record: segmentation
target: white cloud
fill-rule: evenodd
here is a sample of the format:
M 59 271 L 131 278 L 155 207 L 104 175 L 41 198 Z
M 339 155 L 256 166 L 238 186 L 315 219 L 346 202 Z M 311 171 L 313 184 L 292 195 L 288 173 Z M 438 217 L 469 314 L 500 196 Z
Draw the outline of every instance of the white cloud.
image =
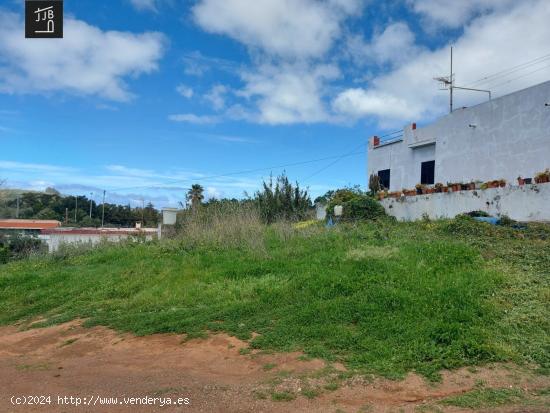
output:
M 269 54 L 284 57 L 318 57 L 328 51 L 340 33 L 341 23 L 347 16 L 361 10 L 362 0 L 331 0 L 327 1 L 309 0 L 200 0 L 193 8 L 192 12 L 196 23 L 205 30 L 212 33 L 227 35 L 251 47 L 261 49 Z
M 216 199 L 221 199 L 223 196 L 223 192 L 221 191 L 217 188 L 212 186 L 208 186 L 206 189 L 206 198 L 207 200 Z
M 181 84 L 176 87 L 176 91 L 181 95 L 184 97 L 188 98 L 188 99 L 192 97 L 194 93 L 193 89 L 185 85 Z
M 408 0 L 414 11 L 426 17 L 432 23 L 453 28 L 459 27 L 477 14 L 489 13 L 495 11 L 508 9 L 513 4 L 518 2 L 514 0 L 420 0 Z
M 349 89 L 339 94 L 333 102 L 333 107 L 337 112 L 344 113 L 354 118 L 362 117 L 366 114 L 381 117 L 387 117 L 401 119 L 411 119 L 419 114 L 412 108 L 410 108 L 406 100 L 396 96 L 377 91 L 369 91 L 362 89 L 357 88 L 353 89 Z
M 519 3 L 515 8 L 482 16 L 471 22 L 465 29 L 463 35 L 454 42 L 455 50 L 455 68 L 457 85 L 467 85 L 487 74 L 495 73 L 547 54 L 550 35 L 550 2 L 543 0 L 532 0 Z M 449 47 L 445 46 L 434 51 L 424 50 L 395 69 L 374 78 L 367 87 L 360 89 L 350 89 L 342 91 L 334 100 L 333 106 L 340 114 L 354 118 L 376 116 L 385 124 L 396 124 L 432 118 L 446 112 L 448 95 L 438 90 L 438 84 L 431 79 L 437 75 L 446 75 L 449 70 Z M 530 69 L 515 73 L 511 76 L 501 78 L 493 82 L 478 83 L 477 87 L 493 89 L 497 96 L 547 80 L 550 74 L 550 67 L 515 81 L 514 78 L 529 73 Z M 468 105 L 486 100 L 486 96 L 482 94 L 456 91 L 456 105 Z M 543 68 L 549 65 L 547 60 L 531 69 Z M 498 84 L 508 80 L 512 82 L 502 85 Z
M 192 76 L 201 76 L 212 69 L 224 71 L 230 73 L 234 73 L 238 71 L 238 64 L 229 60 L 203 55 L 200 51 L 194 51 L 185 54 L 182 58 L 184 66 L 184 74 Z
M 213 124 L 217 123 L 221 120 L 216 116 L 202 115 L 198 115 L 190 113 L 184 114 L 175 114 L 169 116 L 169 120 L 176 122 L 180 122 L 196 124 L 200 125 Z
M 361 65 L 368 64 L 373 64 L 382 65 L 388 63 L 392 64 L 401 63 L 417 52 L 418 48 L 415 43 L 415 36 L 406 23 L 402 22 L 399 22 L 390 24 L 381 32 L 374 35 L 370 42 L 366 42 L 361 36 L 357 35 L 349 37 L 347 43 L 347 52 L 353 61 Z
M 138 10 L 143 11 L 145 10 L 157 12 L 157 4 L 156 0 L 130 0 L 131 4 Z
M 209 93 L 204 96 L 204 97 L 212 106 L 215 110 L 222 110 L 225 106 L 225 95 L 228 91 L 228 88 L 223 85 L 219 84 L 214 86 L 213 86 Z
M 56 165 L 44 164 L 29 163 L 12 161 L 4 161 L 0 160 L 0 169 L 3 169 L 15 171 L 23 171 L 41 173 L 67 173 L 74 172 L 74 168 L 65 167 Z
M 18 15 L 0 11 L 0 93 L 44 93 L 58 91 L 64 91 L 76 94 L 100 96 L 111 100 L 124 101 L 132 97 L 124 79 L 130 76 L 135 77 L 155 71 L 164 52 L 165 37 L 161 33 L 149 32 L 141 34 L 113 31 L 105 31 L 79 20 L 67 17 L 64 22 L 64 38 L 41 41 L 28 41 L 23 36 L 23 23 Z
M 256 72 L 243 73 L 243 79 L 247 84 L 238 94 L 246 98 L 256 100 L 259 113 L 258 113 L 255 120 L 261 123 L 272 124 L 309 123 L 325 121 L 329 119 L 323 100 L 324 82 L 337 78 L 339 74 L 338 67 L 331 65 L 321 65 L 314 67 L 307 65 L 295 65 L 286 64 L 277 66 L 271 65 L 264 65 Z

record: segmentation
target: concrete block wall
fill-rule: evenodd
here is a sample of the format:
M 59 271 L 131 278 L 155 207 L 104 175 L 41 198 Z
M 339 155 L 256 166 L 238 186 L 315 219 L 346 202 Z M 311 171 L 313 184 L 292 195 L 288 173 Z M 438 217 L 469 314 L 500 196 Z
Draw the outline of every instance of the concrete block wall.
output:
M 381 201 L 388 215 L 394 216 L 400 221 L 413 221 L 422 219 L 425 214 L 431 219 L 453 218 L 459 214 L 477 210 L 486 212 L 493 216 L 506 215 L 515 220 L 525 222 L 550 222 L 550 183 L 518 186 L 508 186 L 504 188 L 495 188 L 483 190 L 438 193 L 397 198 L 387 198 Z

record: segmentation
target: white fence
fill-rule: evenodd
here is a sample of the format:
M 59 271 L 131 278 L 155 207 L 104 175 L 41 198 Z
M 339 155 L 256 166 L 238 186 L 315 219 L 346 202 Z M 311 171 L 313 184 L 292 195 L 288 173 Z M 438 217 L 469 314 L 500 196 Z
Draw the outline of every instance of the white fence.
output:
M 420 195 L 397 198 L 387 198 L 381 201 L 387 213 L 401 221 L 412 221 L 422 219 L 425 215 L 432 219 L 445 218 L 452 218 L 459 214 L 474 211 L 484 211 L 494 216 L 506 215 L 515 220 L 525 222 L 529 221 L 550 222 L 550 183 L 519 186 L 510 186 L 503 188 L 498 188 Z

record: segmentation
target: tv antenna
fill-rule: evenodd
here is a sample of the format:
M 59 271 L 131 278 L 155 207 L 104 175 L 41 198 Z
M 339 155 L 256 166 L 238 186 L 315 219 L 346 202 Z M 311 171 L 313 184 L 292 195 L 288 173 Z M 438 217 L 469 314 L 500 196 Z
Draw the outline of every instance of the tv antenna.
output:
M 449 114 L 453 112 L 453 93 L 454 89 L 479 92 L 488 93 L 490 101 L 492 98 L 492 94 L 490 90 L 479 89 L 462 87 L 455 85 L 455 76 L 453 72 L 453 47 L 451 47 L 450 54 L 450 76 L 440 76 L 433 79 L 441 83 L 441 87 L 440 90 L 449 90 L 450 96 L 450 100 L 449 104 L 450 110 Z

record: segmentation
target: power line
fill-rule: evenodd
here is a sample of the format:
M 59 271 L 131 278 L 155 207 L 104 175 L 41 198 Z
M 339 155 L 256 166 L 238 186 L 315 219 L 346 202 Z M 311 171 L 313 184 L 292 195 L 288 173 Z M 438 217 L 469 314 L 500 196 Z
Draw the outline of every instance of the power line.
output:
M 244 170 L 198 178 L 198 180 L 203 181 L 219 178 L 251 173 L 294 166 L 302 165 L 320 162 L 332 159 L 338 159 L 338 161 L 346 157 L 358 154 L 359 153 L 346 153 L 346 154 L 327 157 L 279 165 L 254 169 Z M 111 189 L 110 192 L 125 190 L 142 189 L 153 188 L 160 185 L 166 185 L 168 181 L 172 184 L 190 182 L 190 179 L 183 180 L 173 179 L 149 185 Z M 190 188 L 182 188 L 186 190 Z M 364 143 L 360 144 L 364 146 Z
M 473 82 L 467 85 L 467 87 L 471 87 L 480 84 L 492 81 L 498 78 L 505 77 L 513 73 L 526 69 L 530 67 L 541 63 L 546 60 L 550 59 L 550 54 L 547 54 L 534 59 L 529 61 L 495 73 L 484 77 Z
M 352 156 L 353 155 L 366 153 L 364 151 L 358 152 L 356 151 L 360 148 L 361 148 L 367 144 L 363 142 L 358 146 L 354 148 L 351 152 L 341 155 L 335 160 L 324 167 L 316 171 L 315 172 L 304 179 L 303 182 L 306 182 L 313 177 L 323 172 L 340 161 L 346 157 Z
M 550 65 L 543 67 L 523 75 L 517 77 L 498 84 L 490 87 L 493 89 L 503 86 L 512 82 L 531 75 L 541 71 L 545 69 L 549 69 L 550 67 Z

